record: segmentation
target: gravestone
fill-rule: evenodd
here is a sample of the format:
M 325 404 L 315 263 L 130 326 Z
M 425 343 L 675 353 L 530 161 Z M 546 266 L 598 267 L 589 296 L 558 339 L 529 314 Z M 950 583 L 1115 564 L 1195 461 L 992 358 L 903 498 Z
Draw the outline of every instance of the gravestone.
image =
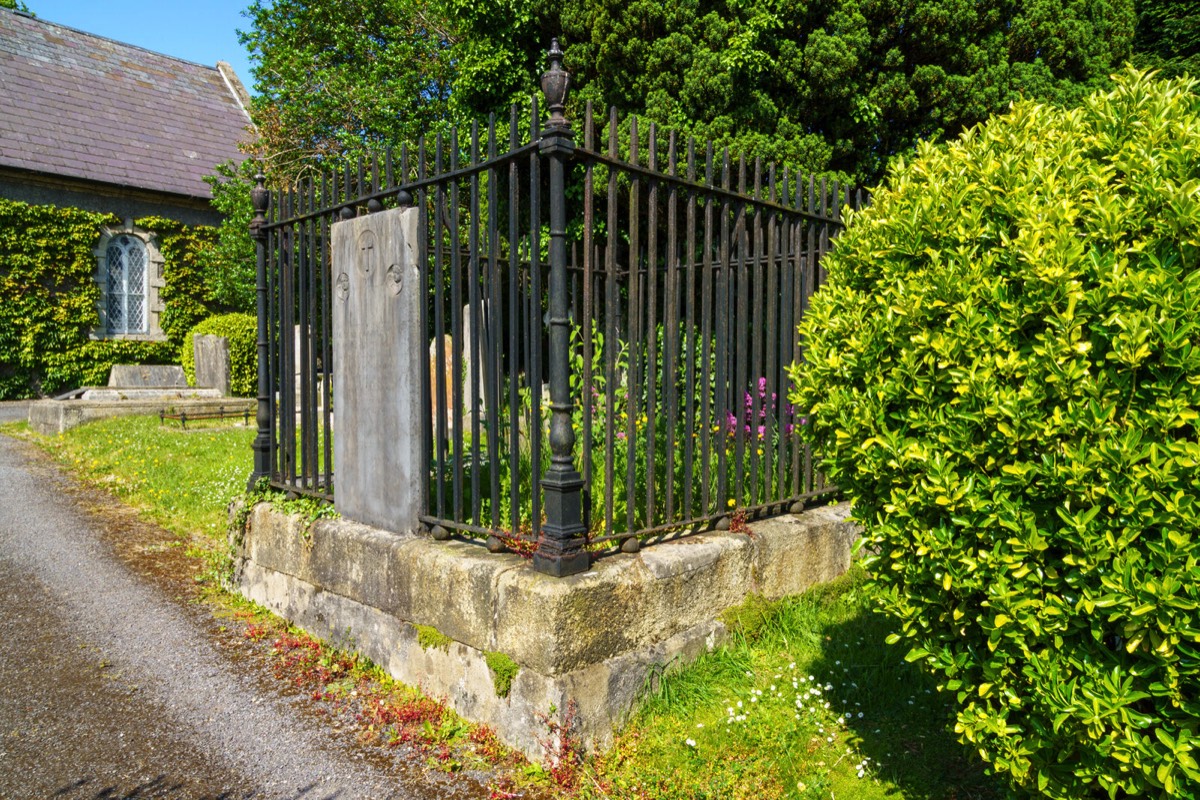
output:
M 187 381 L 182 367 L 177 365 L 112 365 L 108 382 L 108 387 L 131 388 L 187 388 Z
M 443 359 L 440 363 L 438 357 L 438 339 L 431 340 L 429 347 L 429 361 L 431 396 L 431 429 L 435 440 L 448 438 L 453 432 L 457 423 L 452 399 L 454 369 L 453 362 L 452 338 L 450 334 L 442 335 Z M 438 425 L 439 408 L 444 409 L 445 421 L 445 429 L 439 432 Z
M 335 506 L 344 517 L 395 532 L 413 532 L 419 523 L 428 476 L 421 458 L 421 423 L 420 370 L 427 368 L 424 336 L 420 326 L 422 297 L 417 258 L 419 212 L 415 209 L 394 209 L 335 223 L 332 227 L 332 274 L 334 278 L 332 357 L 334 395 L 337 399 L 338 435 L 334 437 L 334 461 L 337 466 Z
M 216 335 L 196 334 L 193 338 L 193 349 L 195 369 L 195 383 L 197 387 L 218 389 L 223 396 L 229 396 L 231 388 L 231 370 L 228 338 Z

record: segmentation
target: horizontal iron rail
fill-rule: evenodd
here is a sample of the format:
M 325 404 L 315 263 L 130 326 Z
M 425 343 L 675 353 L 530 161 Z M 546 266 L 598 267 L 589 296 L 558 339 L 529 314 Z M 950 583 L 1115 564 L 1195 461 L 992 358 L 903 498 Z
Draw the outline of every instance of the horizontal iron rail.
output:
M 596 151 L 579 148 L 575 152 L 576 160 L 586 160 L 605 165 L 620 172 L 632 173 L 699 194 L 710 195 L 715 199 L 723 199 L 733 204 L 745 204 L 773 210 L 806 219 L 810 221 L 844 227 L 844 223 L 841 219 L 813 213 L 768 199 L 755 197 L 739 191 L 710 185 L 689 180 L 685 177 L 674 175 L 628 162 L 618 157 L 606 155 Z
M 397 184 L 327 205 L 305 213 L 282 219 L 271 221 L 261 227 L 265 231 L 327 216 L 348 207 L 368 203 L 373 200 L 378 201 L 391 197 L 403 190 L 412 194 L 424 189 L 436 188 L 440 184 L 458 181 L 508 164 L 537 151 L 538 143 L 534 142 L 506 152 L 505 154 L 464 167 L 437 173 L 428 177 Z

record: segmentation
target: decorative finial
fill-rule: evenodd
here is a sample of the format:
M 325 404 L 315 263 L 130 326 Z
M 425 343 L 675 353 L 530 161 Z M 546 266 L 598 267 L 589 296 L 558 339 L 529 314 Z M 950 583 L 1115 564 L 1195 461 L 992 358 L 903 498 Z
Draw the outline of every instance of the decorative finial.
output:
M 553 38 L 548 55 L 551 67 L 541 76 L 541 85 L 547 104 L 550 115 L 547 123 L 548 127 L 570 127 L 564 115 L 565 103 L 570 83 L 570 74 L 562 68 L 563 53 L 561 49 L 557 38 Z
M 265 176 L 260 170 L 255 177 L 255 186 L 251 189 L 250 196 L 254 213 L 250 225 L 250 230 L 253 237 L 259 236 L 262 227 L 266 222 L 266 215 L 270 202 L 270 194 L 265 185 Z

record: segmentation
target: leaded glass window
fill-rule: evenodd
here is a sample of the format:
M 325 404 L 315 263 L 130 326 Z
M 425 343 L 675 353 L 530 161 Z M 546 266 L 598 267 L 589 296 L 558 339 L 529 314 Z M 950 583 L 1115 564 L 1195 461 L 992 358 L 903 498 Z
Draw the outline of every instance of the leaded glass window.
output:
M 144 243 L 136 236 L 125 234 L 111 238 L 106 251 L 106 292 L 107 330 L 111 333 L 146 333 L 146 297 L 147 255 Z

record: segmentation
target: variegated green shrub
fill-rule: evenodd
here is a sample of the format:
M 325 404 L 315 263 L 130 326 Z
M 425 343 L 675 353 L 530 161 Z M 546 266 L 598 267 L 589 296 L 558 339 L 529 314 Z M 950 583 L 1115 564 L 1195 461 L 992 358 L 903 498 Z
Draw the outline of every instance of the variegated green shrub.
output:
M 830 284 L 815 296 L 802 328 L 807 360 L 794 370 L 797 406 L 808 410 L 808 430 L 832 480 L 848 491 L 865 528 L 873 579 L 911 657 L 944 677 L 944 689 L 958 696 L 957 731 L 1024 794 L 1059 798 L 1200 796 L 1200 351 L 1200 101 L 1194 81 L 1163 82 L 1130 70 L 1074 111 L 1023 103 L 945 146 L 923 146 L 912 160 L 893 169 L 869 209 L 855 216 L 828 261 Z

